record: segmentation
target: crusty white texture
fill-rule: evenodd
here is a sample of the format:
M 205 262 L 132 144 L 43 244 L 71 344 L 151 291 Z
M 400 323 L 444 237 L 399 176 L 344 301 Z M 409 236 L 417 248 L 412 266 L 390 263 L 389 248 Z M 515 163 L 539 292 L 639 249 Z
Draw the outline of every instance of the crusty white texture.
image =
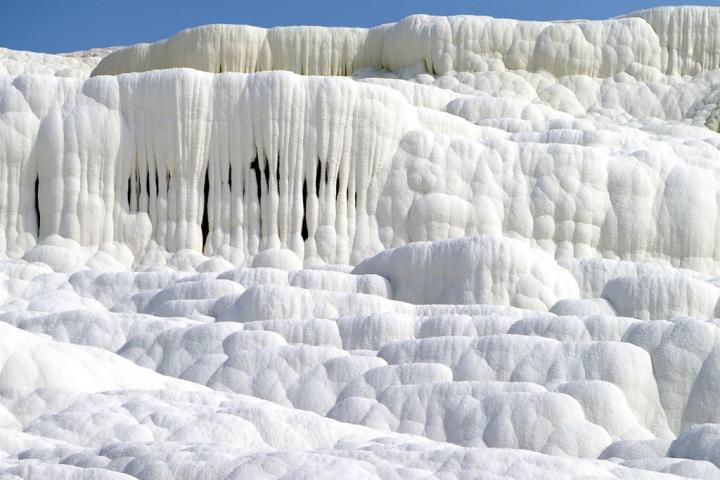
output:
M 4 48 L 0 48 L 0 75 L 9 75 L 36 74 L 51 75 L 59 77 L 86 78 L 104 57 L 116 49 L 114 48 L 98 48 L 90 50 L 59 54 L 45 54 L 26 51 L 17 51 Z
M 352 272 L 358 274 L 377 274 L 387 278 L 394 287 L 395 298 L 413 303 L 464 304 L 506 304 L 521 308 L 541 310 L 551 307 L 558 299 L 579 297 L 579 287 L 571 273 L 558 265 L 551 256 L 540 250 L 529 248 L 521 242 L 492 236 L 478 236 L 442 242 L 419 242 L 395 249 L 387 250 L 360 263 Z M 444 279 L 440 287 L 435 280 L 439 276 Z
M 428 73 L 443 74 L 454 71 L 480 71 L 496 69 L 543 71 L 556 75 L 583 75 L 606 77 L 631 69 L 637 70 L 652 69 L 671 74 L 692 74 L 720 67 L 717 38 L 710 33 L 720 25 L 720 13 L 717 9 L 696 7 L 667 7 L 637 12 L 620 18 L 598 21 L 550 22 L 528 22 L 472 16 L 438 17 L 415 15 L 393 24 L 386 24 L 371 29 L 347 28 L 283 27 L 268 29 L 239 25 L 212 25 L 184 30 L 169 39 L 150 44 L 139 44 L 117 51 L 103 60 L 94 71 L 95 75 L 114 74 L 163 68 L 188 67 L 214 72 L 235 71 L 249 73 L 265 70 L 286 70 L 309 75 L 345 75 L 367 67 L 394 70 L 419 63 Z
M 720 478 L 720 96 L 720 8 L 663 7 L 603 21 L 527 22 L 466 16 L 445 18 L 420 15 L 370 29 L 214 25 L 190 29 L 155 44 L 54 55 L 0 50 L 0 479 L 468 478 Z

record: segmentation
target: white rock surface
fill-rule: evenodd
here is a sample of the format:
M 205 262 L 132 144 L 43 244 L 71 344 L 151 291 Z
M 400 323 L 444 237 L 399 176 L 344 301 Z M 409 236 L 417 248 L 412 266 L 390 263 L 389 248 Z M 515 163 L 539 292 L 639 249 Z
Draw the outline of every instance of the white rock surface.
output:
M 387 278 L 393 286 L 396 299 L 418 304 L 501 304 L 536 310 L 546 310 L 561 298 L 573 298 L 579 296 L 579 288 L 571 273 L 561 267 L 543 251 L 529 248 L 521 242 L 487 235 L 442 242 L 419 242 L 383 252 L 360 263 L 352 272 L 358 274 L 376 274 Z
M 720 8 L 662 7 L 603 21 L 527 22 L 466 16 L 444 18 L 419 15 L 370 29 L 212 25 L 187 30 L 153 44 L 53 55 L 0 49 L 0 479 L 468 478 L 559 479 L 720 478 L 720 74 Z

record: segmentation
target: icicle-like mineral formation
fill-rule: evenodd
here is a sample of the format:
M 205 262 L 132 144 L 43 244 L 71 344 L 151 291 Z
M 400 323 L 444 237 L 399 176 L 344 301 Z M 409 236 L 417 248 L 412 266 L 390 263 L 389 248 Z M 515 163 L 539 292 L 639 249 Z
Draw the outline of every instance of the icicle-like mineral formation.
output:
M 153 44 L 52 55 L 0 49 L 0 478 L 87 479 L 384 478 L 720 478 L 720 8 L 662 7 L 603 21 L 527 22 L 467 16 L 443 18 L 420 15 L 370 29 L 213 25 L 190 29 Z

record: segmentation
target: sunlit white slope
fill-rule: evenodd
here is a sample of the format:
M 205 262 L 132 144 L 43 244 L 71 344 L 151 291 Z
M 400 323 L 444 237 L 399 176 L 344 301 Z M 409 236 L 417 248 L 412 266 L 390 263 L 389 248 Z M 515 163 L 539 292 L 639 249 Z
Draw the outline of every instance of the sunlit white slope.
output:
M 103 58 L 114 50 L 114 48 L 99 48 L 86 51 L 82 51 L 60 54 L 46 54 L 24 51 L 17 51 L 4 48 L 0 48 L 0 75 L 11 75 L 34 74 L 52 75 L 60 77 L 87 78 L 92 71 Z
M 556 458 L 525 451 L 497 450 L 458 447 L 413 436 L 377 432 L 363 426 L 354 426 L 239 395 L 221 393 L 190 383 L 165 378 L 102 350 L 53 341 L 24 332 L 0 322 L 0 471 L 5 478 L 68 478 L 73 479 L 160 478 L 191 479 L 211 473 L 211 478 L 239 478 L 249 475 L 266 479 L 330 471 L 348 478 L 393 478 L 410 466 L 425 476 L 439 469 L 452 476 L 488 470 L 510 478 L 542 478 L 551 473 L 565 479 L 581 473 L 600 478 L 651 478 L 646 474 L 605 462 Z M 516 465 L 512 473 L 506 472 L 507 461 Z
M 0 50 L 0 478 L 87 479 L 384 478 L 720 478 L 720 222 L 720 8 L 662 7 L 603 21 L 527 22 L 467 16 L 443 18 L 419 15 L 370 29 L 215 25 L 193 28 L 153 44 L 57 55 Z
M 605 77 L 629 70 L 653 69 L 666 74 L 694 74 L 720 67 L 717 38 L 712 34 L 720 25 L 720 9 L 699 7 L 664 7 L 640 12 L 619 18 L 600 21 L 532 22 L 471 16 L 435 17 L 415 15 L 398 22 L 371 28 L 278 27 L 271 29 L 233 25 L 211 25 L 184 30 L 169 39 L 150 44 L 138 44 L 115 52 L 104 59 L 94 71 L 94 75 L 115 74 L 164 68 L 189 67 L 217 73 L 231 71 L 250 73 L 266 70 L 286 70 L 309 75 L 347 75 L 368 67 L 394 71 L 418 64 L 428 73 L 441 75 L 461 71 L 513 70 L 542 71 L 558 76 L 573 75 Z

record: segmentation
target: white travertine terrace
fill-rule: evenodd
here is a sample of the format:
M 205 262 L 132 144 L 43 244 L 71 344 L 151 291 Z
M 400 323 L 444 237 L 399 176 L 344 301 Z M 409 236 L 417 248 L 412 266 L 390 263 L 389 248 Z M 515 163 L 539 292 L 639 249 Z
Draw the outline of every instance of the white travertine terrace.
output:
M 51 75 L 61 77 L 86 78 L 103 58 L 116 48 L 99 48 L 90 50 L 60 54 L 45 54 L 26 51 L 17 51 L 4 48 L 0 48 L 0 75 L 16 76 L 26 74 L 36 74 Z
M 259 52 L 273 52 L 273 45 L 293 59 L 305 58 L 310 66 L 347 60 L 344 73 L 371 66 L 401 69 L 394 71 L 361 70 L 354 78 L 302 77 L 288 73 L 210 75 L 181 69 L 83 80 L 8 75 L 1 82 L 4 128 L 19 135 L 4 135 L 2 182 L 7 185 L 2 220 L 2 250 L 12 258 L 20 256 L 40 238 L 58 234 L 92 248 L 111 244 L 138 257 L 149 251 L 192 249 L 248 264 L 257 253 L 268 248 L 287 248 L 307 263 L 355 263 L 386 248 L 420 240 L 435 240 L 482 233 L 501 234 L 523 239 L 557 257 L 654 260 L 711 273 L 718 269 L 718 177 L 713 166 L 718 140 L 703 125 L 712 123 L 720 95 L 712 40 L 695 39 L 719 18 L 718 9 L 662 9 L 639 13 L 652 23 L 634 17 L 601 22 L 531 23 L 471 17 L 449 18 L 414 17 L 376 30 L 389 38 L 379 41 L 381 62 L 352 59 L 364 57 L 349 39 L 372 37 L 374 31 L 286 28 L 265 31 L 248 27 L 214 26 L 188 30 L 163 43 L 119 49 L 101 61 L 94 73 L 120 72 L 178 65 L 218 71 L 282 68 L 305 73 L 337 74 L 337 65 L 317 70 L 282 59 L 243 61 L 255 44 L 244 35 L 258 35 Z M 683 43 L 668 32 L 671 23 L 682 26 Z M 192 60 L 214 58 L 227 67 L 197 64 Z M 319 57 L 290 54 L 289 44 Z M 576 49 L 568 38 L 582 33 L 584 40 Z M 31 195 L 36 177 L 39 181 L 37 200 Z
M 189 29 L 156 43 L 55 55 L 0 49 L 0 478 L 130 479 L 343 478 L 515 478 L 720 479 L 720 12 L 720 8 L 661 7 L 602 21 L 527 22 L 467 16 L 443 18 L 418 15 L 372 29 L 214 25 Z
M 115 52 L 102 60 L 93 75 L 113 75 L 167 68 L 185 67 L 217 73 L 230 71 L 252 73 L 268 70 L 286 70 L 305 75 L 348 75 L 365 68 L 397 70 L 420 63 L 427 73 L 439 75 L 455 72 L 478 72 L 501 69 L 551 73 L 555 76 L 582 75 L 604 78 L 632 69 L 654 69 L 666 74 L 690 75 L 720 67 L 719 39 L 714 34 L 720 26 L 720 13 L 715 9 L 696 7 L 661 7 L 603 21 L 532 22 L 473 16 L 439 17 L 415 15 L 398 22 L 369 29 L 352 28 L 284 27 L 266 29 L 242 25 L 212 25 L 187 29 L 168 39 L 151 44 L 138 44 Z

